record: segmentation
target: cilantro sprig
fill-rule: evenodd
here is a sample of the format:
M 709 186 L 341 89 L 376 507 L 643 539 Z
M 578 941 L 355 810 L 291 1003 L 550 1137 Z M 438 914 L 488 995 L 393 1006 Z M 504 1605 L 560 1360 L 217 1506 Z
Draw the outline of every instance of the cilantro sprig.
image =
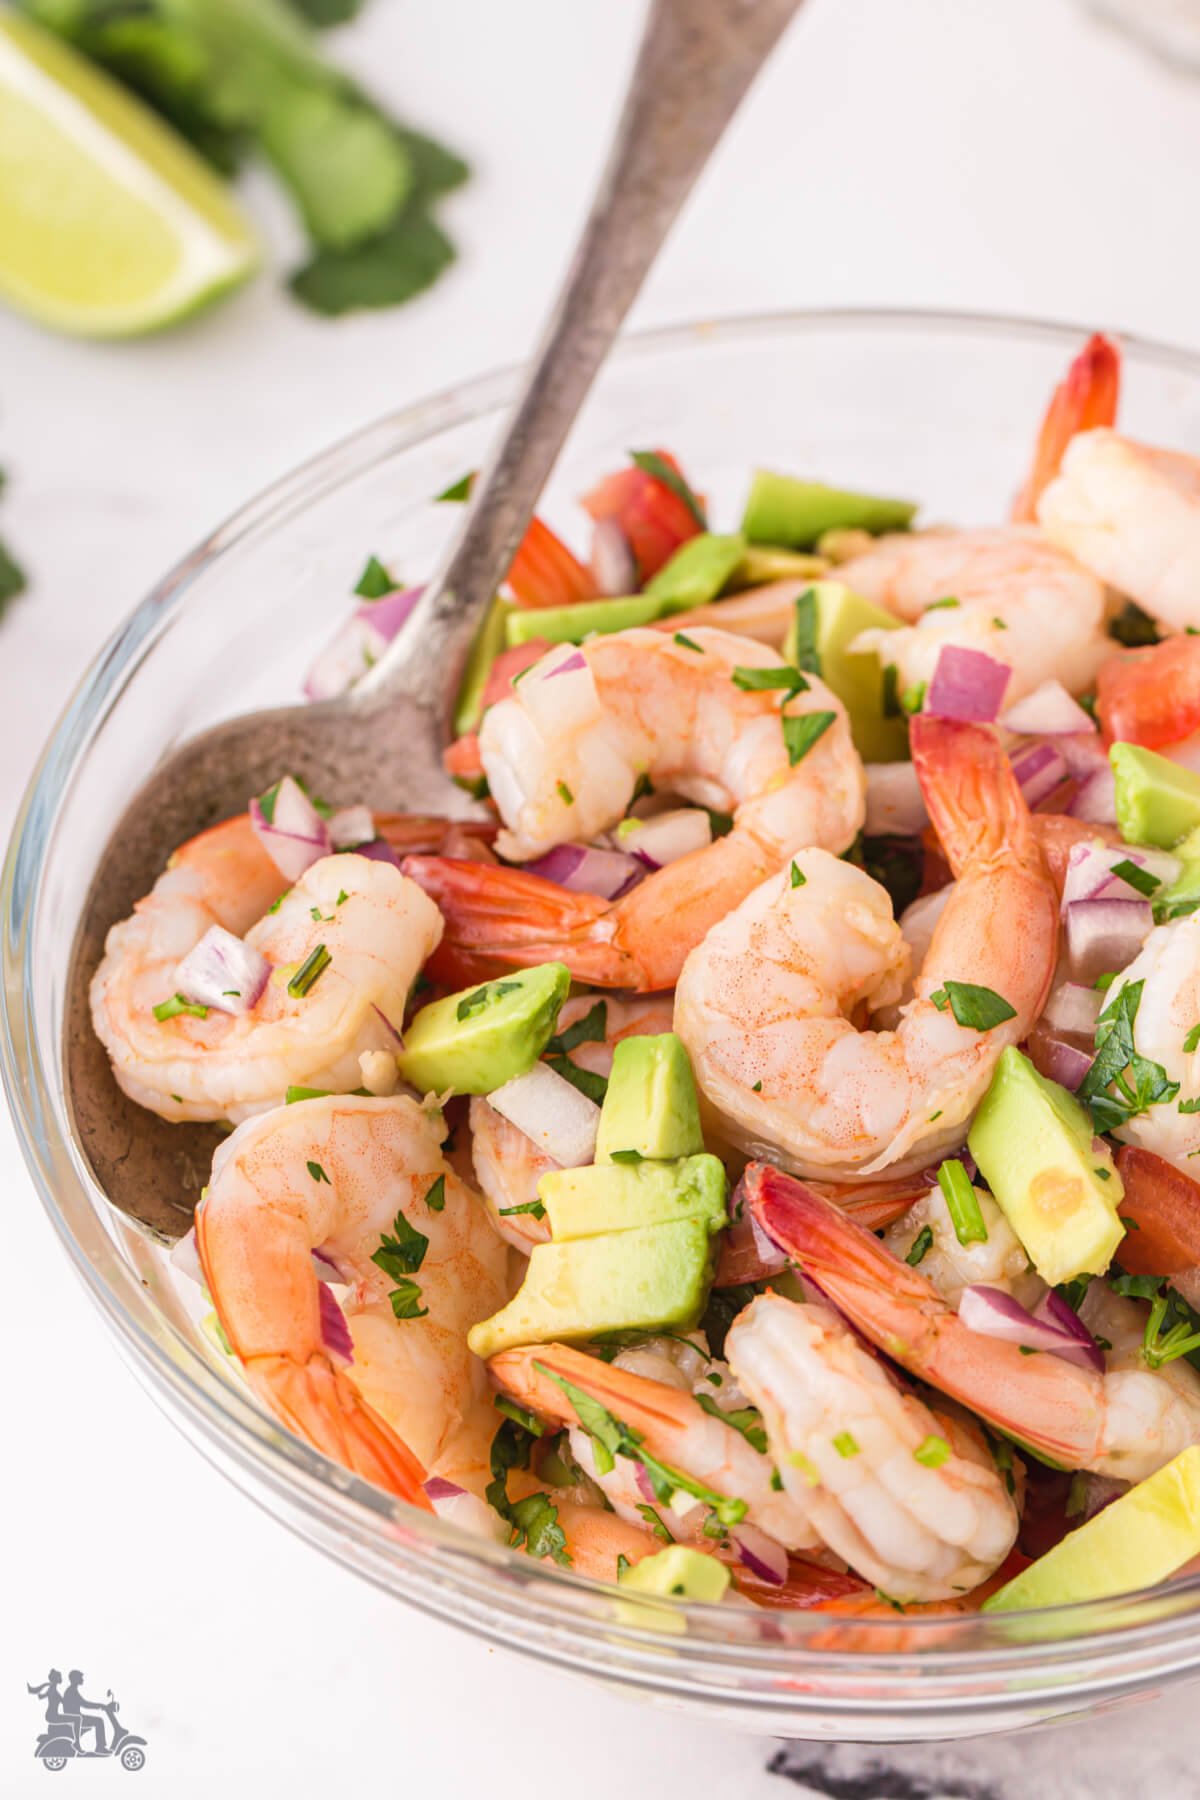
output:
M 1144 988 L 1144 979 L 1124 984 L 1100 1015 L 1096 1027 L 1096 1056 L 1076 1095 L 1088 1106 L 1097 1132 L 1111 1132 L 1155 1105 L 1173 1100 L 1179 1092 L 1179 1082 L 1171 1080 L 1162 1064 L 1141 1056 L 1135 1048 L 1135 1026 Z

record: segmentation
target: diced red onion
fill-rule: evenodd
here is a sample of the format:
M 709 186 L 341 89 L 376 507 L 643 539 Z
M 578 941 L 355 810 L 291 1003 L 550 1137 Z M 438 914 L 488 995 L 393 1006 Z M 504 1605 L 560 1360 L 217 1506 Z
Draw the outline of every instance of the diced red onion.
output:
M 1058 680 L 1050 679 L 1016 702 L 1001 715 L 999 722 L 1004 728 L 1019 735 L 1056 736 L 1095 733 L 1094 723 Z
M 355 846 L 354 853 L 375 861 L 382 862 L 398 869 L 402 868 L 402 859 L 390 844 L 384 838 L 374 838 L 369 841 Z
M 1073 1524 L 1084 1524 L 1129 1490 L 1130 1485 L 1128 1481 L 1081 1471 L 1073 1478 L 1071 1486 L 1071 1499 L 1074 1503 L 1078 1495 L 1080 1503 L 1071 1507 L 1068 1514 Z
M 328 821 L 328 830 L 333 847 L 339 850 L 358 846 L 374 839 L 376 835 L 373 814 L 366 806 L 358 805 L 337 810 Z
M 427 1497 L 433 1502 L 456 1498 L 467 1492 L 464 1488 L 440 1476 L 433 1476 L 426 1480 L 423 1485 Z
M 336 1281 L 348 1285 L 339 1265 L 328 1252 L 319 1248 L 314 1248 L 311 1252 L 315 1271 L 319 1279 Z
M 979 651 L 950 644 L 943 644 L 926 697 L 924 710 L 943 717 L 973 722 L 988 723 L 995 721 L 1011 676 L 1011 667 Z
M 783 1585 L 787 1579 L 789 1568 L 787 1551 L 782 1544 L 752 1523 L 744 1521 L 730 1529 L 730 1536 L 737 1548 L 741 1560 L 749 1570 L 761 1579 L 774 1585 Z
M 1066 810 L 1069 815 L 1091 823 L 1116 824 L 1115 780 L 1111 767 L 1101 767 L 1082 779 Z
M 321 1337 L 326 1349 L 350 1363 L 354 1360 L 353 1341 L 343 1312 L 326 1282 L 318 1281 L 319 1314 Z
M 1034 809 L 1069 778 L 1067 764 L 1056 748 L 1048 743 L 1024 749 L 1011 760 L 1012 771 L 1030 808 Z
M 635 1479 L 638 1490 L 646 1501 L 652 1504 L 656 1504 L 658 1498 L 645 1466 L 642 1462 L 636 1461 L 634 1465 Z
M 1152 908 L 1147 900 L 1101 899 L 1073 901 L 1066 909 L 1066 930 L 1069 969 L 1072 980 L 1088 985 L 1103 973 L 1119 973 L 1136 957 L 1153 925 Z
M 228 1014 L 243 1016 L 251 1012 L 269 981 L 271 965 L 261 953 L 222 927 L 213 925 L 178 965 L 175 978 L 177 991 L 191 1001 Z
M 344 692 L 378 660 L 410 616 L 424 589 L 395 590 L 376 601 L 365 603 L 357 608 L 313 663 L 303 685 L 303 691 L 310 702 L 331 699 Z
M 1053 989 L 1042 1014 L 1043 1021 L 1052 1030 L 1068 1035 L 1076 1035 L 1089 1039 L 1093 1038 L 1096 1021 L 1103 1003 L 1103 996 L 1096 988 L 1066 981 Z
M 272 817 L 268 821 L 259 798 L 251 799 L 249 810 L 252 825 L 262 844 L 286 880 L 296 882 L 312 864 L 330 852 L 331 840 L 328 826 L 296 781 L 288 774 L 278 783 Z
M 707 812 L 697 808 L 682 808 L 662 812 L 643 821 L 626 820 L 618 830 L 617 840 L 623 851 L 628 852 L 652 872 L 696 850 L 707 847 L 712 841 L 711 821 Z
M 929 821 L 927 811 L 914 765 L 908 761 L 866 765 L 866 816 L 864 830 L 869 837 L 887 836 L 918 837 Z
M 593 894 L 605 899 L 617 899 L 636 884 L 646 871 L 636 858 L 623 852 L 575 844 L 558 845 L 541 857 L 524 865 L 527 871 L 573 892 Z
M 731 1224 L 720 1234 L 717 1269 L 714 1286 L 727 1286 L 757 1282 L 780 1272 L 790 1264 L 788 1256 L 763 1229 L 745 1202 L 743 1184 L 740 1180 L 731 1198 L 729 1210 Z
M 1109 768 L 1108 756 L 1099 734 L 1093 728 L 1086 733 L 1066 734 L 1054 738 L 1054 747 L 1062 756 L 1071 774 L 1081 778 Z
M 1094 843 L 1073 845 L 1069 853 L 1062 895 L 1062 908 L 1064 915 L 1068 906 L 1079 900 L 1119 899 L 1124 900 L 1142 896 L 1121 876 L 1113 872 L 1121 862 L 1129 862 L 1151 874 L 1164 889 L 1176 880 L 1181 870 L 1179 859 L 1165 852 Z
M 563 661 L 550 669 L 542 679 L 548 680 L 566 674 L 578 671 L 587 668 L 587 662 L 581 651 L 576 650 Z
M 489 1104 L 562 1168 L 582 1167 L 593 1163 L 600 1112 L 599 1106 L 546 1063 L 538 1062 L 530 1070 L 502 1085 L 488 1096 Z
M 1027 1043 L 1029 1056 L 1039 1074 L 1072 1092 L 1077 1092 L 1094 1061 L 1094 1056 L 1077 1045 L 1042 1029 L 1039 1024 L 1030 1034 Z
M 1029 1314 L 1008 1292 L 986 1284 L 974 1284 L 963 1289 L 959 1305 L 959 1317 L 965 1327 L 978 1334 L 1054 1354 L 1083 1367 L 1102 1373 L 1104 1368 L 1103 1354 L 1081 1322 L 1063 1303 L 1063 1311 L 1069 1315 L 1073 1325 L 1058 1322 L 1061 1315 L 1054 1313 L 1055 1322 Z
M 591 569 L 601 593 L 605 597 L 627 596 L 635 593 L 638 585 L 638 572 L 636 560 L 630 543 L 618 523 L 612 519 L 597 521 L 593 533 L 591 555 Z

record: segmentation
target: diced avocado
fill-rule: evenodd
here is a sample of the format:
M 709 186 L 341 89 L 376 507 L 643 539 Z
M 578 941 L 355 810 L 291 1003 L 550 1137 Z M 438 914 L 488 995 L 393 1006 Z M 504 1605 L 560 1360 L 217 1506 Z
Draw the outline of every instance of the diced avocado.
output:
M 611 1163 L 549 1172 L 538 1182 L 538 1196 L 545 1206 L 554 1240 L 560 1242 L 687 1218 L 704 1219 L 711 1234 L 726 1225 L 726 1173 L 718 1157 L 702 1153 L 670 1162 L 647 1161 L 629 1165 Z
M 558 1014 L 569 990 L 571 976 L 564 964 L 551 961 L 449 996 L 420 1009 L 408 1027 L 397 1061 L 401 1078 L 421 1092 L 442 1092 L 450 1088 L 461 1094 L 487 1094 L 528 1070 L 540 1057 L 555 1028 Z
M 1193 831 L 1176 846 L 1175 853 L 1181 860 L 1182 866 L 1174 882 L 1154 895 L 1154 914 L 1156 921 L 1163 922 L 1182 916 L 1200 908 L 1200 828 Z
M 1200 826 L 1200 776 L 1150 749 L 1119 741 L 1111 746 L 1109 756 L 1115 779 L 1117 824 L 1126 843 L 1148 844 L 1171 850 L 1181 839 Z
M 797 600 L 784 649 L 785 660 L 794 666 L 818 674 L 846 705 L 854 744 L 866 762 L 906 761 L 909 754 L 907 724 L 894 700 L 895 676 L 888 677 L 883 659 L 875 652 L 851 654 L 847 646 L 866 629 L 897 629 L 903 621 L 869 602 L 838 581 L 814 582 Z
M 786 546 L 795 549 L 811 549 L 824 532 L 837 528 L 856 528 L 875 533 L 908 529 L 917 510 L 915 503 L 843 490 L 761 469 L 755 472 L 742 523 L 743 534 L 752 542 Z
M 662 600 L 648 593 L 632 596 L 582 602 L 564 607 L 515 609 L 509 614 L 506 623 L 506 636 L 509 647 L 537 638 L 553 643 L 580 643 L 588 636 L 615 632 L 653 623 L 664 611 Z
M 597 1164 L 673 1159 L 694 1156 L 704 1150 L 696 1088 L 688 1055 L 680 1039 L 673 1033 L 628 1037 L 615 1045 L 612 1067 L 598 1129 L 595 1160 Z
M 470 651 L 459 692 L 454 719 L 454 733 L 460 736 L 475 730 L 481 718 L 483 695 L 493 662 L 506 645 L 505 624 L 513 608 L 510 603 L 496 595 L 477 633 Z
M 715 1603 L 720 1601 L 729 1586 L 731 1577 L 728 1568 L 713 1555 L 679 1544 L 642 1558 L 619 1575 L 620 1585 L 641 1593 Z
M 674 1222 L 634 1228 L 566 1242 L 537 1244 L 531 1253 L 523 1284 L 511 1301 L 494 1316 L 473 1326 L 467 1337 L 470 1350 L 485 1359 L 506 1348 L 540 1342 L 584 1339 L 615 1330 L 693 1329 L 704 1307 L 712 1270 L 712 1248 L 706 1220 L 687 1217 Z
M 706 604 L 716 599 L 741 563 L 746 549 L 745 539 L 739 534 L 721 535 L 703 533 L 688 539 L 645 586 L 644 593 L 661 601 L 663 615 Z
M 743 557 L 731 579 L 730 588 L 740 590 L 787 579 L 818 578 L 825 572 L 828 566 L 826 559 L 816 555 L 792 551 L 779 547 L 747 544 Z
M 1200 1552 L 1200 1447 L 1192 1446 L 1124 1494 L 1063 1539 L 983 1603 L 983 1610 L 997 1612 L 1046 1607 L 1098 1599 L 1154 1586 L 1163 1581 Z
M 968 1136 L 968 1146 L 993 1194 L 1041 1277 L 1053 1286 L 1085 1273 L 1103 1274 L 1124 1234 L 1117 1212 L 1124 1188 L 1106 1146 L 1093 1147 L 1093 1126 L 1087 1111 L 1066 1089 L 1040 1075 L 1028 1058 L 1011 1046 L 1005 1049 Z

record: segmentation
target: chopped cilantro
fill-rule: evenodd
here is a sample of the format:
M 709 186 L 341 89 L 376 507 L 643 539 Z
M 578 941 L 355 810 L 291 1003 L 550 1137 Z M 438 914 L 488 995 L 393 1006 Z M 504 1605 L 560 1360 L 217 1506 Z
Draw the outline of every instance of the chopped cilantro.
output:
M 761 1078 L 753 1084 L 752 1091 L 755 1093 L 761 1093 L 763 1085 Z
M 914 1267 L 918 1266 L 933 1245 L 933 1231 L 929 1225 L 924 1225 L 917 1234 L 904 1259 L 908 1265 Z
M 459 1001 L 456 1008 L 456 1020 L 461 1023 L 481 1012 L 490 1004 L 509 992 L 519 990 L 520 982 L 500 979 L 483 985 Z
M 539 1199 L 534 1200 L 498 1210 L 498 1217 L 508 1217 L 522 1215 L 529 1215 L 538 1220 L 545 1218 L 545 1207 Z
M 435 502 L 464 502 L 469 499 L 475 477 L 475 471 L 469 471 L 453 482 L 435 497 Z
M 848 1431 L 841 1431 L 832 1438 L 832 1445 L 840 1457 L 848 1459 L 860 1454 L 860 1447 L 853 1435 Z
M 646 1521 L 654 1537 L 663 1543 L 670 1544 L 674 1541 L 669 1530 L 654 1507 L 648 1503 L 644 1503 L 636 1505 L 636 1510 Z
M 683 632 L 677 630 L 674 634 L 674 642 L 680 646 L 699 654 L 704 654 L 704 649 Z
M 1183 1043 L 1183 1049 L 1186 1054 L 1193 1054 L 1200 1045 L 1200 1022 L 1188 1032 Z
M 947 979 L 942 987 L 932 993 L 930 998 L 938 1009 L 944 1011 L 948 1005 L 957 1023 L 961 1026 L 981 1032 L 988 1031 L 1016 1016 L 1015 1009 L 1002 997 L 989 988 Z
M 535 1438 L 540 1438 L 545 1434 L 546 1425 L 534 1412 L 522 1407 L 505 1395 L 498 1394 L 493 1397 L 493 1405 L 502 1415 L 518 1424 Z
M 371 1261 L 392 1279 L 399 1280 L 420 1270 L 430 1240 L 410 1224 L 402 1212 L 397 1211 L 390 1233 L 384 1233 L 379 1248 L 372 1254 Z
M 441 1174 L 435 1179 L 424 1196 L 425 1202 L 430 1211 L 440 1213 L 445 1207 L 445 1175 Z
M 836 722 L 837 715 L 834 711 L 821 710 L 795 716 L 781 716 L 781 723 L 790 766 L 795 766 L 805 757 L 828 728 Z
M 938 610 L 958 608 L 961 604 L 958 598 L 953 596 L 947 596 L 930 603 L 925 609 L 926 613 Z
M 395 581 L 377 557 L 371 554 L 353 592 L 370 601 L 376 600 L 396 590 L 399 584 Z
M 912 716 L 920 712 L 924 704 L 928 683 L 924 681 L 918 681 L 907 688 L 900 694 L 900 708 L 903 713 Z
M 607 1030 L 607 1004 L 603 999 L 595 1003 L 586 1014 L 550 1039 L 545 1049 L 548 1055 L 565 1054 L 585 1042 L 604 1042 Z
M 308 1160 L 306 1164 L 307 1170 L 311 1178 L 316 1182 L 331 1185 L 330 1179 L 321 1164 L 313 1160 Z
M 696 1402 L 705 1412 L 729 1425 L 739 1432 L 753 1448 L 761 1454 L 766 1454 L 767 1440 L 760 1413 L 752 1406 L 723 1410 L 711 1396 L 702 1393 L 695 1395 Z
M 420 1305 L 421 1291 L 420 1285 L 406 1277 L 401 1277 L 388 1296 L 394 1317 L 398 1320 L 416 1319 L 427 1315 L 428 1308 Z
M 610 1160 L 614 1163 L 621 1164 L 636 1164 L 645 1160 L 641 1152 L 634 1148 L 612 1151 Z
M 565 1056 L 546 1057 L 546 1064 L 597 1105 L 602 1105 L 607 1092 L 608 1082 L 606 1077 L 579 1067 Z
M 1113 865 L 1111 873 L 1145 896 L 1151 896 L 1162 884 L 1158 878 L 1129 859 L 1124 859 Z
M 962 1162 L 956 1159 L 947 1159 L 938 1168 L 937 1179 L 959 1243 L 965 1246 L 974 1242 L 987 1242 L 988 1232 L 976 1194 Z
M 913 1451 L 914 1460 L 926 1467 L 933 1469 L 939 1468 L 950 1458 L 951 1450 L 945 1439 L 932 1433 Z
M 810 684 L 797 668 L 786 665 L 782 667 L 734 667 L 731 678 L 735 687 L 742 691 L 752 692 L 778 690 L 784 690 L 789 698 L 809 689 Z
M 882 670 L 882 694 L 881 699 L 882 713 L 885 718 L 896 718 L 901 716 L 898 682 L 899 674 L 897 666 L 893 664 L 885 664 Z
M 1199 1097 L 1179 1101 L 1178 1106 L 1179 1113 L 1184 1114 L 1192 1114 L 1200 1112 L 1200 1097 Z
M 1131 600 L 1116 618 L 1109 621 L 1107 629 L 1111 637 L 1128 648 L 1152 645 L 1159 641 L 1159 633 L 1155 621 Z
M 820 676 L 822 672 L 818 643 L 817 590 L 811 587 L 803 592 L 795 602 L 794 617 L 796 648 L 796 666 L 803 671 Z
M 537 1492 L 509 1506 L 509 1519 L 513 1529 L 510 1544 L 517 1548 L 524 1546 L 530 1556 L 540 1560 L 548 1556 L 561 1566 L 570 1566 L 572 1559 L 567 1551 L 565 1534 L 558 1522 L 558 1511 L 545 1492 Z
M 574 802 L 574 797 L 570 788 L 566 782 L 560 779 L 556 781 L 556 792 L 565 805 L 572 805 Z
M 1125 983 L 1099 1016 L 1096 1029 L 1096 1056 L 1077 1093 L 1089 1108 L 1095 1128 L 1100 1133 L 1111 1131 L 1154 1106 L 1176 1098 L 1180 1084 L 1169 1079 L 1162 1065 L 1140 1056 L 1135 1049 L 1134 1029 L 1145 980 Z M 1113 1086 L 1118 1090 L 1115 1096 L 1109 1091 Z
M 790 887 L 794 889 L 806 884 L 807 879 L 794 861 L 790 864 Z

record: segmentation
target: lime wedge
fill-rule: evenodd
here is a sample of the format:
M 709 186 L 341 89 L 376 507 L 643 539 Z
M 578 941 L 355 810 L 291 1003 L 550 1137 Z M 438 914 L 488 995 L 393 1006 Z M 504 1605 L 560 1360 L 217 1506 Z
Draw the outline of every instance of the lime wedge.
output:
M 153 330 L 186 315 L 251 274 L 259 258 L 255 238 L 223 184 L 189 146 L 128 92 L 56 38 L 21 16 L 0 11 L 0 296 L 43 323 L 82 336 L 122 336 Z

